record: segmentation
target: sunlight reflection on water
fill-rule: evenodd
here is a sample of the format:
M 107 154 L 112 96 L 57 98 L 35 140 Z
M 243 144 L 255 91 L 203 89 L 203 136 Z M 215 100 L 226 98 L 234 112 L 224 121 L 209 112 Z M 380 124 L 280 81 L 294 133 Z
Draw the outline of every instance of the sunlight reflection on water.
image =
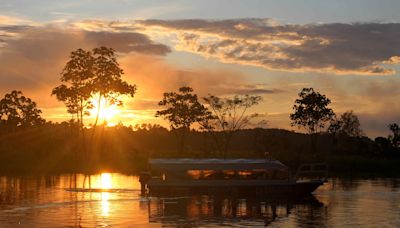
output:
M 296 227 L 357 226 L 361 227 L 373 225 L 391 227 L 400 225 L 400 179 L 350 180 L 333 179 L 316 191 L 315 196 L 305 200 L 292 201 L 267 197 L 235 199 L 225 197 L 195 196 L 164 198 L 146 198 L 140 197 L 140 186 L 137 176 L 132 176 L 113 173 L 105 173 L 88 176 L 79 174 L 75 175 L 43 176 L 0 176 L 0 227 L 14 227 L 18 225 L 22 227 L 93 227 L 97 226 L 104 227 L 110 226 L 123 227 L 134 225 L 142 227 L 176 226 L 197 227 L 217 227 L 223 225 L 243 227 L 251 226 Z

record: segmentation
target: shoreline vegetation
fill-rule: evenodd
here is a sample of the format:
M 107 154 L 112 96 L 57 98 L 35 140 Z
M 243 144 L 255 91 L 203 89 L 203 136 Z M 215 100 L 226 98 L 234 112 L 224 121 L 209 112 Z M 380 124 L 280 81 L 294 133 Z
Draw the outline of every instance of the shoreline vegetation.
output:
M 342 175 L 349 176 L 363 174 L 371 175 L 396 176 L 400 175 L 400 126 L 396 123 L 389 124 L 389 130 L 393 133 L 388 137 L 377 137 L 374 141 L 365 136 L 357 116 L 350 109 L 339 116 L 329 106 L 332 100 L 312 88 L 303 88 L 294 102 L 293 111 L 289 116 L 292 125 L 304 129 L 304 133 L 278 129 L 267 129 L 268 124 L 265 114 L 250 113 L 251 108 L 260 104 L 264 98 L 258 95 L 240 94 L 232 94 L 225 96 L 209 95 L 200 99 L 191 87 L 184 85 L 176 91 L 166 92 L 160 98 L 155 116 L 162 118 L 169 124 L 170 129 L 150 123 L 128 128 L 121 123 L 114 127 L 107 127 L 106 118 L 100 118 L 112 106 L 119 107 L 128 102 L 122 98 L 133 98 L 137 91 L 138 87 L 123 80 L 124 71 L 120 67 L 115 50 L 107 47 L 99 47 L 91 50 L 78 49 L 72 52 L 69 60 L 61 71 L 60 84 L 48 92 L 65 105 L 66 111 L 71 117 L 70 122 L 54 123 L 48 122 L 43 118 L 36 102 L 26 96 L 20 91 L 14 90 L 6 94 L 0 101 L 0 173 L 80 173 L 111 172 L 136 173 L 148 169 L 148 159 L 157 157 L 172 158 L 180 157 L 195 158 L 263 158 L 267 155 L 279 160 L 290 167 L 293 173 L 300 164 L 312 162 L 326 162 L 330 168 L 331 175 Z M 95 111 L 95 120 L 88 129 L 88 123 L 84 123 L 85 117 L 90 115 L 91 111 Z
M 208 132 L 191 131 L 187 134 L 185 151 L 177 152 L 177 146 L 176 133 L 158 125 L 146 125 L 135 129 L 121 125 L 113 127 L 106 127 L 101 130 L 96 131 L 93 144 L 88 144 L 86 149 L 87 153 L 82 157 L 79 139 L 75 136 L 77 127 L 65 122 L 60 124 L 47 124 L 40 126 L 23 129 L 10 133 L 0 135 L 0 174 L 39 174 L 80 173 L 89 174 L 101 172 L 117 172 L 131 174 L 136 174 L 147 169 L 147 161 L 148 157 L 169 158 L 181 157 L 194 158 L 223 158 L 217 154 L 215 142 Z M 400 172 L 400 160 L 399 151 L 393 148 L 389 150 L 378 143 L 366 137 L 349 137 L 344 135 L 334 138 L 327 134 L 320 135 L 316 149 L 318 153 L 314 154 L 310 151 L 310 138 L 307 134 L 278 129 L 268 129 L 257 128 L 238 130 L 233 137 L 229 152 L 229 158 L 264 158 L 266 152 L 272 157 L 282 161 L 294 172 L 299 164 L 310 162 L 326 162 L 329 167 L 329 174 L 333 177 L 398 177 Z M 90 138 L 92 129 L 85 129 L 85 136 Z

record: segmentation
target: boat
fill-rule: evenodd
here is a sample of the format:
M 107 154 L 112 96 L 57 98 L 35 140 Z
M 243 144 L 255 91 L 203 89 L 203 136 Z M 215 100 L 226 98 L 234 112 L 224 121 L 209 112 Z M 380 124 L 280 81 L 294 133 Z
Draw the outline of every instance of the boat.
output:
M 328 167 L 324 164 L 307 164 L 300 167 L 296 175 L 292 176 L 289 168 L 278 160 L 272 159 L 201 159 L 181 158 L 179 159 L 149 159 L 150 170 L 148 178 L 141 177 L 142 181 L 146 178 L 146 187 L 148 194 L 152 196 L 163 195 L 200 194 L 222 194 L 239 195 L 243 194 L 260 195 L 303 196 L 310 194 L 326 182 L 326 175 L 323 179 L 319 174 L 326 174 Z M 314 174 L 309 178 L 305 178 L 305 174 Z

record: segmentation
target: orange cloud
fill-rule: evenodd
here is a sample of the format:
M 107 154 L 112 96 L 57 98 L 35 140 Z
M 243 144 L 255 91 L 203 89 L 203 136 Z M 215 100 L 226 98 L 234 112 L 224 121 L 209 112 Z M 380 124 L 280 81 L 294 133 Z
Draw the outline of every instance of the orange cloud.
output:
M 270 89 L 262 84 L 249 84 L 245 75 L 231 71 L 223 70 L 215 70 L 197 69 L 189 71 L 177 69 L 167 64 L 163 58 L 147 55 L 137 54 L 124 56 L 120 60 L 121 65 L 124 69 L 128 81 L 138 84 L 138 93 L 133 105 L 138 105 L 144 108 L 155 108 L 163 93 L 176 90 L 182 86 L 191 86 L 200 97 L 208 95 L 210 93 L 217 95 L 246 94 L 262 94 L 279 93 L 283 91 L 276 89 Z

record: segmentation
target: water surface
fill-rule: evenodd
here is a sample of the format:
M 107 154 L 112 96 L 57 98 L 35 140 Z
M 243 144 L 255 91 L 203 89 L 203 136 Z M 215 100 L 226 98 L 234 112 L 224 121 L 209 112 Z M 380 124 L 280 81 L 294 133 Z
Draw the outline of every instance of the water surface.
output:
M 271 197 L 253 197 L 233 198 L 221 196 L 181 196 L 165 198 L 147 197 L 140 197 L 140 187 L 137 176 L 132 176 L 113 173 L 105 173 L 96 175 L 87 176 L 79 174 L 73 175 L 43 176 L 0 176 L 0 227 L 174 227 L 178 226 L 187 227 L 218 227 L 223 226 L 246 227 L 250 226 L 259 227 L 267 226 L 276 227 L 400 227 L 400 179 L 346 180 L 333 179 L 316 191 L 313 196 L 300 200 L 279 199 Z

